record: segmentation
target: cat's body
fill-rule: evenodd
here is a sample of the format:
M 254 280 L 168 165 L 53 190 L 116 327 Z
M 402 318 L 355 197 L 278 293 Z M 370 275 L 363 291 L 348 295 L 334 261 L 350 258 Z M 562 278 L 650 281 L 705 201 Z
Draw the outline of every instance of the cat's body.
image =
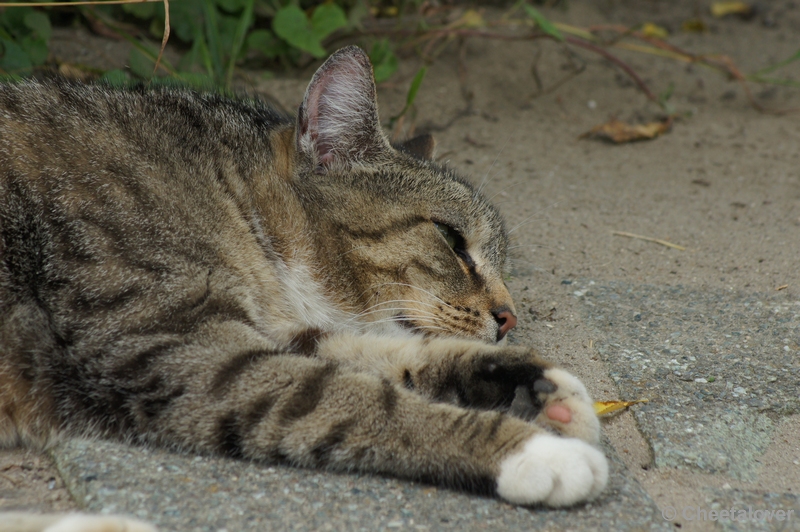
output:
M 472 187 L 423 157 L 429 147 L 423 141 L 392 149 L 380 129 L 370 66 L 362 51 L 351 47 L 337 52 L 314 76 L 296 123 L 260 106 L 176 89 L 122 90 L 65 83 L 0 86 L 0 445 L 47 445 L 63 434 L 93 434 L 250 459 L 395 475 L 492 494 L 520 504 L 566 505 L 594 497 L 605 485 L 608 466 L 595 448 L 600 430 L 582 384 L 561 370 L 551 369 L 528 349 L 494 345 L 516 323 L 513 304 L 502 279 L 507 241 L 499 215 Z M 554 436 L 544 425 L 568 437 Z

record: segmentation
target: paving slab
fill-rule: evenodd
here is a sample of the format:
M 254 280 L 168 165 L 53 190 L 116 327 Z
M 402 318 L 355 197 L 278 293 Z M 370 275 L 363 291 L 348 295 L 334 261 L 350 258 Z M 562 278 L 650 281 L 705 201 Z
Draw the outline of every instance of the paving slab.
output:
M 205 456 L 194 456 L 100 441 L 73 440 L 55 449 L 52 455 L 72 495 L 87 511 L 103 513 L 123 513 L 153 522 L 167 532 L 211 532 L 251 530 L 293 530 L 300 531 L 341 530 L 366 531 L 401 529 L 412 530 L 618 530 L 622 531 L 671 530 L 656 505 L 632 477 L 612 451 L 612 479 L 608 490 L 593 503 L 567 510 L 516 507 L 494 499 L 478 497 L 417 483 L 357 474 L 340 474 Z
M 787 300 L 781 293 L 763 294 L 723 290 L 698 290 L 678 285 L 669 287 L 633 284 L 622 281 L 602 283 L 589 280 L 572 283 L 569 288 L 585 307 L 586 318 L 604 339 L 597 350 L 610 369 L 610 374 L 625 399 L 649 399 L 648 403 L 633 408 L 639 427 L 652 446 L 656 467 L 692 468 L 711 473 L 723 473 L 742 480 L 755 480 L 759 469 L 758 458 L 765 453 L 777 421 L 800 410 L 800 300 Z

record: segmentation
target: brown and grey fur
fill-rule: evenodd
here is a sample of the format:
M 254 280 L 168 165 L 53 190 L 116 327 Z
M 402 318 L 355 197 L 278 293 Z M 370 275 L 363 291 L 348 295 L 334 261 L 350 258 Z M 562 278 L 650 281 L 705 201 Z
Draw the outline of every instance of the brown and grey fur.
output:
M 431 144 L 424 138 L 393 148 L 380 130 L 371 69 L 364 53 L 353 47 L 337 51 L 314 76 L 295 121 L 258 104 L 171 88 L 118 89 L 60 81 L 0 84 L 0 445 L 48 445 L 64 435 L 94 435 L 255 460 L 393 475 L 501 496 L 518 503 L 568 504 L 595 496 L 606 480 L 601 470 L 590 487 L 567 499 L 515 500 L 497 487 L 503 464 L 522 453 L 527 443 L 550 430 L 596 443 L 597 423 L 583 414 L 589 398 L 580 384 L 564 381 L 529 349 L 495 345 L 513 319 L 514 306 L 502 278 L 508 241 L 499 214 L 467 183 L 429 159 Z M 567 403 L 577 420 L 562 425 L 540 414 L 552 401 Z M 453 250 L 435 224 L 452 228 L 460 240 Z

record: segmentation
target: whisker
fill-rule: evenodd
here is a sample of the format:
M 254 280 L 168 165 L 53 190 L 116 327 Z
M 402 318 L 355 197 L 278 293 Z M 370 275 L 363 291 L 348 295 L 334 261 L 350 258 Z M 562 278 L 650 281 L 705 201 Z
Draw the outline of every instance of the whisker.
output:
M 442 299 L 429 291 L 408 283 L 391 282 L 387 282 L 376 286 L 373 288 L 378 288 L 384 286 L 402 286 L 412 288 L 427 294 L 448 307 L 453 308 L 452 306 L 447 303 Z
M 507 234 L 510 235 L 515 231 L 524 225 L 534 222 L 534 217 L 540 215 L 542 211 L 551 209 L 557 206 L 559 202 L 555 202 L 547 207 L 538 210 L 528 217 L 519 223 L 509 230 L 508 230 Z
M 374 314 L 385 312 L 401 311 L 402 312 L 406 311 L 409 309 L 399 308 L 392 308 L 384 310 L 375 310 L 371 311 L 358 315 L 359 318 Z M 432 319 L 437 318 L 437 316 L 431 313 L 432 314 L 421 314 L 419 317 Z
M 436 305 L 427 302 L 415 300 L 389 300 L 380 302 L 370 306 L 365 309 L 356 315 L 360 315 L 364 312 L 370 311 L 374 309 L 385 310 L 387 309 L 379 309 L 379 307 L 390 304 L 399 303 L 417 303 L 425 305 L 432 307 L 437 308 Z
M 482 181 L 476 190 L 476 195 L 480 195 L 485 185 L 488 183 L 489 177 L 494 166 L 512 137 L 511 133 L 504 142 L 500 150 L 494 159 L 486 173 Z

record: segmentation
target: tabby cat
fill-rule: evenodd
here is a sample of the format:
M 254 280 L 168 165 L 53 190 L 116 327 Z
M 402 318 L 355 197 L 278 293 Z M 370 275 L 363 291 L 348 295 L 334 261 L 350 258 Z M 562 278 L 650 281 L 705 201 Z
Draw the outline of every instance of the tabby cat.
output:
M 338 50 L 314 75 L 295 121 L 256 103 L 172 88 L 115 88 L 64 81 L 15 83 L 0 85 L 0 446 L 46 446 L 65 436 L 91 435 L 266 462 L 389 475 L 497 496 L 514 504 L 564 506 L 596 498 L 607 482 L 607 461 L 597 445 L 600 429 L 585 387 L 573 376 L 544 362 L 530 348 L 506 346 L 500 341 L 516 323 L 513 303 L 502 278 L 508 241 L 500 215 L 466 182 L 431 159 L 432 143 L 426 136 L 392 147 L 380 127 L 371 64 L 359 47 Z M 83 530 L 94 517 L 71 516 L 51 530 Z M 34 516 L 17 516 L 20 528 L 36 529 Z

